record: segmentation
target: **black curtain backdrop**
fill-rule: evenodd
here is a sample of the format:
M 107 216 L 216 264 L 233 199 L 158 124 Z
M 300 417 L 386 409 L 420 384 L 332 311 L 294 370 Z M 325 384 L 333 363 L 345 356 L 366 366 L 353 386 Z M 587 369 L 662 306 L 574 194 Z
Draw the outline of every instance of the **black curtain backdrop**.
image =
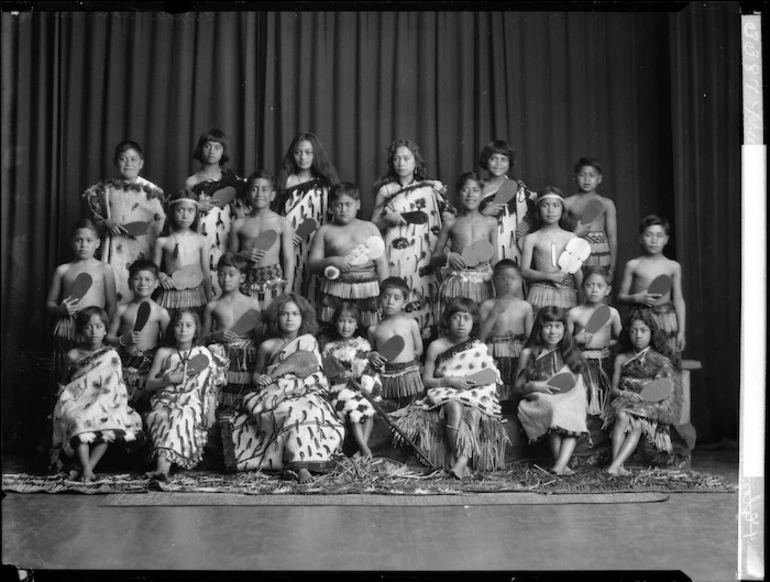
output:
M 79 193 L 98 180 L 115 175 L 111 151 L 124 137 L 138 141 L 145 148 L 144 176 L 173 193 L 196 168 L 191 156 L 198 135 L 208 127 L 220 127 L 229 137 L 232 168 L 244 175 L 259 167 L 275 172 L 293 136 L 302 130 L 317 133 L 342 177 L 362 189 L 364 218 L 372 212 L 371 184 L 385 172 L 385 151 L 393 138 L 412 138 L 421 146 L 431 176 L 453 186 L 459 174 L 476 168 L 480 147 L 495 138 L 509 139 L 517 153 L 514 173 L 535 189 L 551 184 L 573 193 L 572 166 L 581 155 L 596 156 L 604 165 L 603 191 L 618 207 L 619 267 L 639 253 L 635 227 L 642 216 L 655 211 L 672 219 L 676 229 L 666 255 L 683 262 L 689 345 L 684 356 L 705 361 L 706 371 L 696 376 L 696 429 L 713 438 L 737 436 L 738 376 L 737 348 L 732 353 L 702 339 L 724 331 L 726 344 L 737 346 L 739 313 L 740 139 L 739 17 L 736 4 L 691 5 L 679 13 L 479 12 L 354 12 L 186 13 L 2 13 L 2 181 L 3 451 L 25 451 L 43 423 L 40 403 L 50 386 L 43 364 L 50 347 L 50 320 L 44 314 L 44 301 L 55 265 L 72 260 L 66 234 L 80 213 Z

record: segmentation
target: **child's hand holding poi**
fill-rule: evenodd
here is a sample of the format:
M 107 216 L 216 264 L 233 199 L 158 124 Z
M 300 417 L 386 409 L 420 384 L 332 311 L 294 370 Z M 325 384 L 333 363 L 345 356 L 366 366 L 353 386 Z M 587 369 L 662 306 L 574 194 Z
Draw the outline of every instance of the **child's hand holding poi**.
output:
M 254 374 L 254 384 L 264 387 L 269 385 L 273 383 L 273 379 L 269 375 L 265 374 Z
M 231 343 L 240 339 L 239 335 L 228 329 L 220 329 L 211 333 L 209 337 L 212 341 L 216 342 Z
M 107 230 L 114 236 L 118 236 L 129 233 L 126 230 L 121 224 L 114 220 L 106 219 L 102 222 L 102 226 Z
M 490 203 L 481 210 L 481 214 L 484 216 L 492 216 L 497 217 L 504 210 L 507 205 L 502 203 L 494 204 L 495 203 Z
M 250 260 L 258 265 L 264 257 L 267 251 L 263 249 L 252 248 L 251 253 Z
M 449 387 L 453 388 L 458 391 L 463 391 L 471 388 L 475 385 L 471 382 L 466 381 L 464 377 L 457 377 L 452 376 L 448 377 L 445 377 L 440 380 L 440 387 Z
M 455 252 L 450 251 L 447 258 L 447 262 L 449 266 L 456 270 L 460 270 L 465 269 L 466 265 L 460 254 Z
M 378 369 L 384 365 L 388 361 L 383 356 L 376 351 L 372 351 L 368 356 L 369 363 L 376 369 Z
M 174 385 L 183 383 L 185 379 L 184 374 L 182 370 L 176 370 L 165 374 L 164 378 L 166 382 L 170 385 Z
M 636 301 L 634 302 L 650 307 L 654 306 L 658 300 L 663 295 L 659 294 L 651 294 L 646 290 L 636 293 Z
M 350 271 L 352 267 L 345 257 L 338 256 L 336 257 L 330 257 L 329 261 L 329 265 L 333 266 L 343 273 Z
M 532 393 L 542 393 L 550 395 L 554 393 L 552 388 L 544 381 L 530 381 L 524 386 Z
M 393 226 L 405 225 L 407 222 L 401 215 L 400 213 L 390 209 L 384 214 L 383 218 L 387 221 Z
M 80 300 L 72 297 L 66 297 L 62 302 L 59 307 L 63 315 L 68 316 L 75 316 L 78 311 L 77 306 Z
M 162 271 L 159 275 L 160 284 L 163 289 L 175 289 L 172 278 L 167 274 Z

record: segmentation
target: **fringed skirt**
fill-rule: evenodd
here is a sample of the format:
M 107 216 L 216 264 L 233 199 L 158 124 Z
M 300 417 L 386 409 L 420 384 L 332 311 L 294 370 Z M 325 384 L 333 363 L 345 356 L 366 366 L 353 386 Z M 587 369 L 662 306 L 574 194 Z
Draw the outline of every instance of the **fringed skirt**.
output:
M 540 308 L 547 306 L 556 306 L 565 309 L 570 309 L 577 305 L 577 292 L 572 275 L 565 274 L 560 284 L 540 282 L 534 282 L 531 284 L 527 300 L 532 306 L 535 317 Z
M 492 269 L 488 263 L 475 269 L 468 269 L 457 271 L 446 268 L 442 270 L 442 282 L 439 289 L 439 310 L 437 314 L 437 321 L 441 321 L 444 310 L 449 301 L 456 297 L 465 297 L 473 300 L 479 305 L 484 301 L 494 296 L 494 289 L 492 283 Z
M 331 280 L 324 277 L 321 284 L 321 303 L 320 318 L 325 323 L 330 323 L 336 308 L 344 301 L 352 302 L 358 307 L 362 326 L 367 327 L 377 324 L 379 320 L 378 311 L 379 284 L 377 275 L 374 268 L 364 270 L 342 273 L 337 279 Z
M 184 308 L 189 308 L 198 309 L 207 303 L 206 295 L 203 284 L 197 287 L 189 289 L 160 289 L 158 297 L 156 302 L 162 307 L 166 308 L 171 313 L 176 310 Z
M 506 334 L 508 335 L 492 337 L 487 339 L 487 346 L 490 353 L 493 357 L 496 365 L 501 375 L 502 383 L 497 386 L 497 393 L 499 401 L 515 400 L 516 396 L 514 387 L 519 357 L 527 337 L 523 335 Z
M 599 350 L 584 350 L 581 352 L 587 365 L 587 383 L 586 388 L 588 401 L 587 404 L 587 412 L 591 415 L 601 415 L 607 406 L 611 386 L 612 362 L 610 356 L 610 350 L 607 348 Z
M 476 408 L 464 405 L 458 433 L 458 454 L 465 454 L 470 460 L 470 466 L 479 471 L 490 471 L 504 468 L 506 443 L 509 441 L 500 417 L 485 415 Z M 397 427 L 403 431 L 426 455 L 435 466 L 450 468 L 453 462 L 450 445 L 447 439 L 445 411 L 443 406 L 431 409 L 426 409 L 415 403 L 389 415 Z M 396 445 L 402 444 L 402 438 L 395 432 L 394 441 Z
M 286 281 L 280 264 L 269 265 L 269 266 L 249 268 L 247 269 L 244 283 L 240 289 L 243 294 L 253 297 L 257 299 L 262 310 L 264 311 L 276 297 L 286 292 Z
M 610 267 L 611 261 L 610 250 L 606 235 L 604 231 L 594 231 L 587 233 L 584 237 L 591 247 L 591 253 L 588 258 L 584 261 L 583 266 L 584 269 L 588 267 L 597 266 L 606 268 Z
M 68 366 L 68 361 L 66 357 L 68 352 L 84 341 L 82 337 L 76 332 L 75 321 L 75 317 L 61 317 L 57 319 L 53 332 L 53 368 L 54 380 L 57 382 L 63 382 Z
M 145 390 L 145 386 L 149 371 L 153 361 L 157 348 L 149 350 L 130 352 L 121 348 L 118 352 L 122 361 L 123 378 L 128 390 L 128 401 L 130 406 L 140 413 L 147 411 L 150 407 L 150 400 L 151 394 Z
M 579 437 L 583 435 L 589 435 L 586 420 L 586 391 L 583 383 L 579 377 L 574 387 L 569 392 L 556 394 L 534 393 L 529 394 L 519 403 L 517 416 L 531 444 L 538 442 L 552 432 L 557 432 L 567 436 Z
M 382 392 L 383 398 L 396 400 L 400 398 L 405 398 L 419 395 L 424 392 L 424 388 L 420 371 L 420 364 L 417 360 L 412 362 L 396 363 L 386 363 L 383 370 L 380 373 L 380 378 L 382 385 Z
M 253 373 L 256 366 L 258 346 L 253 339 L 248 338 L 229 343 L 220 344 L 230 363 L 226 373 L 227 383 L 222 389 L 220 406 L 228 408 L 234 407 L 242 396 L 255 390 L 252 380 Z
M 673 449 L 670 434 L 670 425 L 661 423 L 655 419 L 656 415 L 652 408 L 661 403 L 641 402 L 635 402 L 621 395 L 615 398 L 609 405 L 601 417 L 604 421 L 602 429 L 608 429 L 615 423 L 620 412 L 625 410 L 629 418 L 629 423 L 625 432 L 630 432 L 640 428 L 647 439 L 657 450 L 670 453 Z

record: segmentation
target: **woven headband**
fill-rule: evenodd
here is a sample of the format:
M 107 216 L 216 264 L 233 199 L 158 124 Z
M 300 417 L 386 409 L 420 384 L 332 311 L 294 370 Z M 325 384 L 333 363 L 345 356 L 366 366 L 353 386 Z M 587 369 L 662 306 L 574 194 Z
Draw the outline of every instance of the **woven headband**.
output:
M 543 195 L 538 198 L 537 203 L 539 204 L 541 201 L 549 199 L 554 199 L 564 203 L 564 201 L 563 197 L 558 195 L 558 194 L 551 192 L 550 192 Z

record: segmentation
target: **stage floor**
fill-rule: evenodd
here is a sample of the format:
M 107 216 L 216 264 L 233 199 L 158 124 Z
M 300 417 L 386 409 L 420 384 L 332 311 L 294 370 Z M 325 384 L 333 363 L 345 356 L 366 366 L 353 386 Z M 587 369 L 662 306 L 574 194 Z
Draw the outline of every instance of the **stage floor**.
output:
M 430 570 L 681 570 L 694 580 L 734 581 L 737 564 L 738 493 L 673 494 L 667 502 L 642 504 L 443 507 L 267 507 L 263 506 L 147 507 L 100 507 L 103 496 L 71 494 L 21 494 L 10 492 L 2 501 L 2 562 L 22 569 L 153 570 Z M 692 459 L 692 470 L 721 474 L 737 483 L 738 453 L 732 450 L 696 450 Z

